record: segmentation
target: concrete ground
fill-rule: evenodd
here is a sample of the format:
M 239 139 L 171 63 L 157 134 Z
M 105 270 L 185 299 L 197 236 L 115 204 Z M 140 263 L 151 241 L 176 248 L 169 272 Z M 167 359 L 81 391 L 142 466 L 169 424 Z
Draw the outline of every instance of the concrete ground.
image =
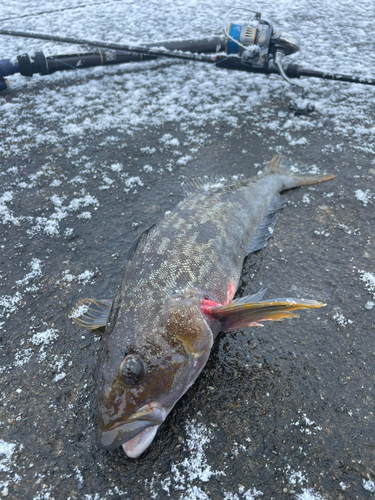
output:
M 375 491 L 374 409 L 375 405 L 375 253 L 375 169 L 373 144 L 375 105 L 373 87 L 310 80 L 310 100 L 316 104 L 316 112 L 308 116 L 296 116 L 287 109 L 294 92 L 278 77 L 239 75 L 189 64 L 157 61 L 50 77 L 16 78 L 10 91 L 0 95 L 2 138 L 0 157 L 1 284 L 0 301 L 0 494 L 5 498 L 46 499 L 246 499 L 371 499 Z M 68 315 L 77 300 L 85 297 L 112 298 L 120 284 L 126 252 L 139 233 L 157 221 L 181 199 L 181 182 L 185 177 L 206 175 L 255 175 L 277 151 L 319 170 L 337 174 L 331 182 L 287 192 L 288 204 L 281 213 L 268 247 L 245 260 L 238 296 L 252 293 L 267 284 L 267 297 L 290 296 L 317 299 L 327 304 L 323 310 L 301 312 L 300 318 L 220 335 L 201 376 L 174 408 L 147 451 L 137 459 L 128 459 L 122 450 L 102 451 L 95 444 L 96 419 L 93 375 L 101 336 L 76 327 Z

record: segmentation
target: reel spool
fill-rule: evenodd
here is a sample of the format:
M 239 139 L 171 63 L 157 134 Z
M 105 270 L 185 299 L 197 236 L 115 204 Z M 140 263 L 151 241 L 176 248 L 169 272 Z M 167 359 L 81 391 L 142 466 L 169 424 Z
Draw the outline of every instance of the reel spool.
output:
M 249 9 L 241 8 L 236 8 L 229 11 L 226 17 L 225 24 L 225 48 L 228 55 L 236 54 L 240 56 L 243 64 L 256 68 L 276 66 L 278 72 L 288 83 L 302 87 L 300 83 L 292 81 L 287 77 L 281 62 L 285 56 L 291 55 L 299 50 L 299 45 L 297 41 L 293 36 L 286 33 L 281 33 L 275 32 L 272 25 L 267 21 L 261 19 L 261 13 Z M 242 11 L 251 12 L 252 16 L 247 23 L 242 25 L 231 23 L 227 25 L 228 16 L 237 11 Z
M 226 23 L 229 16 L 236 11 L 246 11 L 254 14 L 247 23 L 242 25 L 231 23 L 224 29 L 225 33 L 225 48 L 228 55 L 237 54 L 243 58 L 243 62 L 247 61 L 253 65 L 260 66 L 264 66 L 268 63 L 270 44 L 273 33 L 273 29 L 271 24 L 261 19 L 261 13 L 248 9 L 236 8 L 228 11 L 225 22 Z

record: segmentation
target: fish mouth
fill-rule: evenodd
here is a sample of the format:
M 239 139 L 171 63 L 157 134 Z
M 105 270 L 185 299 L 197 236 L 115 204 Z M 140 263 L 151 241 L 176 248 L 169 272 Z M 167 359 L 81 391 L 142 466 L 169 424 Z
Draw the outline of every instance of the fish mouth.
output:
M 155 425 L 146 428 L 132 439 L 122 444 L 123 449 L 126 454 L 129 458 L 136 458 L 141 455 L 146 448 L 150 445 L 154 438 L 159 427 L 159 425 Z
M 140 455 L 148 446 L 152 441 L 160 424 L 165 420 L 167 414 L 164 408 L 157 402 L 153 402 L 143 406 L 139 409 L 125 421 L 117 422 L 107 430 L 98 429 L 97 443 L 100 448 L 110 450 L 123 445 L 125 453 L 129 456 L 133 458 Z M 125 445 L 131 441 L 128 446 Z

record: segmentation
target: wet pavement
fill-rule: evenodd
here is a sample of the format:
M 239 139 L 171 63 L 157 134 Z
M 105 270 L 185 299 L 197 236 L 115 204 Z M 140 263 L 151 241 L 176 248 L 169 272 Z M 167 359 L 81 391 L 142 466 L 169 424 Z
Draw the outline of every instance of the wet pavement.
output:
M 128 131 L 126 120 L 85 131 L 85 120 L 101 120 L 84 106 L 70 116 L 60 100 L 71 97 L 77 107 L 79 86 L 109 85 L 110 104 L 117 98 L 112 86 L 123 80 L 129 83 L 134 74 L 182 73 L 184 66 L 155 61 L 143 70 L 142 64 L 80 75 L 72 92 L 70 78 L 46 81 L 41 90 L 33 83 L 0 96 L 3 115 L 11 140 L 4 140 L 0 156 L 1 285 L 0 304 L 1 349 L 0 366 L 0 493 L 4 498 L 101 500 L 106 499 L 296 499 L 303 500 L 374 498 L 375 486 L 375 253 L 375 172 L 371 122 L 375 114 L 374 90 L 339 84 L 316 84 L 317 112 L 306 117 L 287 112 L 291 91 L 273 76 L 264 93 L 262 76 L 254 77 L 252 92 L 259 94 L 247 113 L 234 107 L 209 121 L 199 103 L 186 119 L 165 119 L 160 126 L 144 121 Z M 102 451 L 95 444 L 96 413 L 92 375 L 100 345 L 100 331 L 95 334 L 77 327 L 67 315 L 77 300 L 84 297 L 113 298 L 120 283 L 126 252 L 138 234 L 157 221 L 181 199 L 181 182 L 185 177 L 205 175 L 255 175 L 276 151 L 338 176 L 330 182 L 287 192 L 288 202 L 280 215 L 268 247 L 248 257 L 244 264 L 238 297 L 268 286 L 267 297 L 290 296 L 320 300 L 327 304 L 322 310 L 302 311 L 299 319 L 265 323 L 264 328 L 253 328 L 219 335 L 204 371 L 162 425 L 152 445 L 137 459 L 128 459 L 122 450 Z M 98 90 L 94 97 L 95 106 L 107 97 Z M 341 124 L 337 110 L 346 108 Z M 190 79 L 195 65 L 186 65 Z M 53 95 L 57 109 L 48 108 Z M 68 125 L 78 130 L 65 133 Z M 42 114 L 44 100 L 47 119 Z
M 266 137 L 253 139 L 248 133 L 248 124 L 236 129 L 236 136 L 222 139 L 229 126 L 218 133 L 211 131 L 210 143 L 201 147 L 199 165 L 179 168 L 171 175 L 151 174 L 147 184 L 136 188 L 137 192 L 125 193 L 121 184 L 109 190 L 100 190 L 94 175 L 85 186 L 101 210 L 93 210 L 91 219 L 78 218 L 60 223 L 62 233 L 73 227 L 73 234 L 67 238 L 38 235 L 32 239 L 22 226 L 2 226 L 2 260 L 3 292 L 11 297 L 27 283 L 31 286 L 19 303 L 16 314 L 5 314 L 2 338 L 2 431 L 8 443 L 17 443 L 11 457 L 13 474 L 3 492 L 13 498 L 64 498 L 100 498 L 151 498 L 228 498 L 242 489 L 261 492 L 265 498 L 287 498 L 310 487 L 324 498 L 371 498 L 371 492 L 363 489 L 363 482 L 374 479 L 374 347 L 375 325 L 373 310 L 364 308 L 372 299 L 362 275 L 374 269 L 374 212 L 353 196 L 353 176 L 357 174 L 356 188 L 364 191 L 375 184 L 370 161 L 363 155 L 351 158 L 347 149 L 335 155 L 334 167 L 317 147 L 304 148 L 304 160 L 310 164 L 330 164 L 338 177 L 329 183 L 288 192 L 288 206 L 281 212 L 270 246 L 246 259 L 239 294 L 248 294 L 268 284 L 268 296 L 293 296 L 318 299 L 328 304 L 324 310 L 301 313 L 301 318 L 219 336 L 207 366 L 196 383 L 176 406 L 149 449 L 138 460 L 127 459 L 122 451 L 103 452 L 95 447 L 95 417 L 92 375 L 101 336 L 77 328 L 67 316 L 77 299 L 86 297 L 113 298 L 123 270 L 124 254 L 138 233 L 161 218 L 180 199 L 179 176 L 194 174 L 256 174 L 252 163 L 261 163 L 272 155 Z M 29 195 L 15 200 L 11 206 L 15 218 L 21 210 L 35 217 L 35 192 L 42 198 L 45 215 L 52 212 L 50 198 L 55 191 L 38 179 Z M 157 147 L 159 131 L 150 130 L 134 140 L 126 153 L 141 156 L 133 161 L 135 176 L 146 159 L 138 154 L 143 144 Z M 74 178 L 79 172 L 68 159 L 54 163 L 54 174 Z M 22 168 L 21 175 L 26 179 L 55 152 L 47 151 Z M 43 258 L 41 276 L 24 278 L 32 273 L 27 263 Z M 156 151 L 153 156 L 154 166 L 168 161 L 168 154 Z M 111 150 L 111 162 L 121 161 L 122 151 Z M 94 156 L 107 157 L 109 152 L 98 150 Z M 71 183 L 71 198 L 79 196 Z M 14 282 L 25 280 L 15 289 Z M 44 333 L 38 341 L 34 335 Z

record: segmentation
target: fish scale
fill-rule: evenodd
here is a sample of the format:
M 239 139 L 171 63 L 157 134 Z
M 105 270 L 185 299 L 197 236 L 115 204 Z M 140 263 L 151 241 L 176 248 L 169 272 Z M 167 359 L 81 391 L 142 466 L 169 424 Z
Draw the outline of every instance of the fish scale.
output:
M 84 299 L 75 306 L 87 305 L 88 311 L 82 316 L 74 319 L 76 323 L 87 328 L 106 326 L 95 376 L 98 413 L 98 443 L 102 448 L 111 449 L 121 445 L 129 457 L 139 456 L 151 443 L 159 427 L 178 400 L 194 382 L 207 362 L 214 340 L 219 331 L 229 331 L 250 326 L 258 326 L 260 321 L 294 317 L 293 310 L 321 307 L 325 304 L 313 300 L 280 298 L 264 300 L 265 289 L 251 296 L 232 300 L 237 288 L 244 259 L 247 254 L 258 250 L 266 245 L 275 223 L 277 210 L 283 207 L 284 201 L 277 193 L 286 189 L 333 179 L 334 175 L 294 175 L 289 168 L 297 165 L 277 154 L 265 168 L 262 175 L 243 181 L 226 185 L 205 179 L 189 181 L 185 187 L 186 198 L 157 224 L 144 232 L 129 250 L 124 277 L 112 305 L 109 300 Z
M 178 205 L 172 214 L 164 218 L 148 238 L 147 243 L 140 253 L 135 256 L 128 271 L 125 289 L 129 296 L 143 294 L 149 298 L 150 294 L 159 293 L 166 294 L 177 293 L 186 288 L 190 289 L 201 288 L 219 303 L 225 302 L 228 285 L 231 278 L 237 285 L 248 246 L 275 195 L 280 191 L 283 185 L 282 178 L 276 179 L 266 176 L 255 185 L 250 181 L 248 186 L 242 186 L 239 190 L 219 193 L 208 197 L 202 194 L 195 196 L 194 200 L 188 198 Z M 153 263 L 148 279 L 140 289 L 138 285 L 140 271 L 149 261 Z M 259 202 L 253 213 L 249 214 L 247 207 L 257 197 Z M 159 247 L 161 241 L 166 252 L 161 255 L 154 249 Z M 168 239 L 169 245 L 165 243 Z

